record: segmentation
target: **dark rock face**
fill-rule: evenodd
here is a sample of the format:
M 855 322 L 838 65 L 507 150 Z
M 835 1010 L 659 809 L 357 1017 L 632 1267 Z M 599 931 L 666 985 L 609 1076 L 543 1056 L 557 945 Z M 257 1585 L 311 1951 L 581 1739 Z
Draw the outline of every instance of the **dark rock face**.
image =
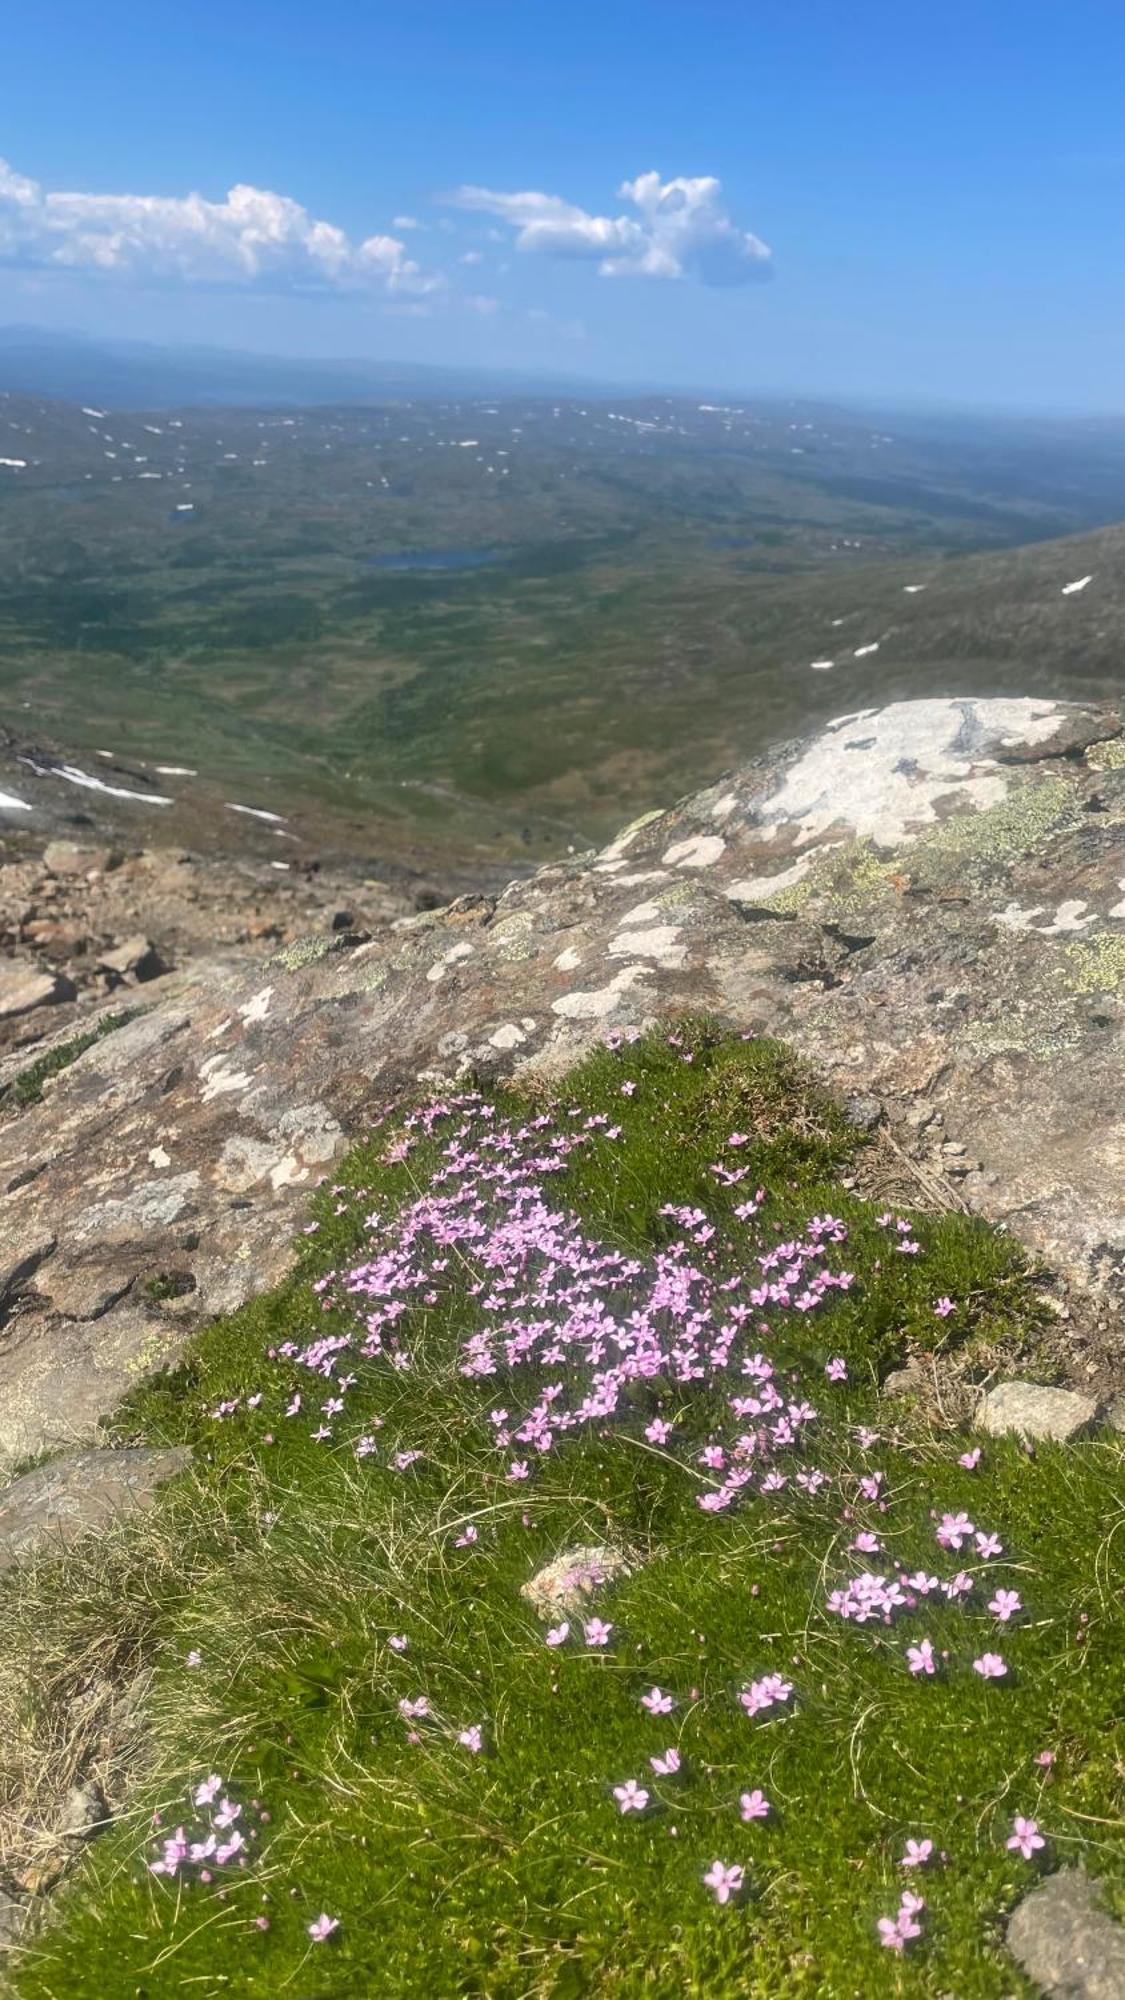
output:
M 1125 2000 L 1125 1928 L 1105 1912 L 1095 1887 L 1080 1868 L 1067 1868 L 1045 1879 L 1019 1904 L 1008 1925 L 1008 1946 L 1019 1965 L 1050 2000 Z
M 840 719 L 811 741 L 740 769 L 725 783 L 631 827 L 602 853 L 546 868 L 503 892 L 401 920 L 368 939 L 350 930 L 294 944 L 255 966 L 231 955 L 193 964 L 150 990 L 154 1003 L 60 1072 L 47 1098 L 0 1130 L 0 1460 L 84 1436 L 140 1374 L 174 1359 L 192 1323 L 237 1305 L 281 1276 L 309 1192 L 377 1108 L 402 1091 L 474 1071 L 558 1074 L 611 1028 L 707 1007 L 741 1029 L 780 1034 L 811 1058 L 842 1098 L 885 1107 L 890 1133 L 959 1188 L 964 1204 L 1008 1226 L 1073 1282 L 1102 1297 L 1107 1321 L 1125 1279 L 1123 1027 L 1125 1010 L 1125 732 L 1106 711 L 1034 701 L 918 701 Z M 181 1295 L 156 1303 L 149 1281 L 181 1273 Z

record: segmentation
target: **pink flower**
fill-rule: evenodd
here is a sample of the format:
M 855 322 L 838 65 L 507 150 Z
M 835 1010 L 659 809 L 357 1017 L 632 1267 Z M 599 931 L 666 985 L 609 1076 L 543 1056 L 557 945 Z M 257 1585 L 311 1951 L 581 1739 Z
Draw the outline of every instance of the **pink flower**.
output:
M 650 1795 L 635 1779 L 631 1779 L 613 1789 L 613 1795 L 618 1804 L 621 1813 L 625 1814 L 631 1811 L 643 1812 L 648 1804 Z
M 935 1671 L 935 1660 L 932 1642 L 927 1638 L 923 1638 L 919 1644 L 907 1647 L 907 1662 L 909 1670 L 912 1675 L 924 1674 L 931 1677 Z
M 1003 1546 L 996 1534 L 986 1534 L 979 1531 L 975 1537 L 975 1544 L 978 1555 L 985 1559 L 1001 1555 L 1003 1551 Z
M 973 1661 L 973 1668 L 983 1679 L 997 1679 L 1005 1677 L 1008 1671 L 1006 1664 L 1001 1655 L 991 1652 L 986 1652 Z
M 673 1427 L 671 1423 L 659 1418 L 654 1418 L 645 1429 L 644 1436 L 649 1442 L 659 1445 L 665 1444 L 672 1433 Z
M 846 1361 L 841 1357 L 834 1357 L 827 1362 L 824 1372 L 828 1380 L 834 1382 L 840 1382 L 847 1379 L 848 1374 Z
M 612 1623 L 608 1623 L 596 1618 L 585 1623 L 583 1628 L 585 1645 L 594 1648 L 603 1648 L 607 1645 L 613 1629 Z
M 620 1094 L 630 1097 L 635 1093 L 637 1087 L 635 1081 L 627 1080 L 620 1085 Z
M 1050 1769 L 1053 1765 L 1055 1761 L 1055 1753 L 1050 1750 L 1045 1750 L 1037 1754 L 1034 1762 L 1043 1769 Z
M 879 1918 L 877 1927 L 881 1944 L 885 1947 L 901 1953 L 908 1942 L 921 1934 L 921 1925 L 915 1920 L 925 1906 L 924 1899 L 904 1890 L 895 1918 Z
M 526 1480 L 529 1476 L 529 1466 L 526 1460 L 514 1460 L 510 1463 L 507 1475 L 507 1481 L 514 1483 Z
M 974 1532 L 974 1525 L 965 1512 L 959 1512 L 955 1515 L 948 1513 L 943 1515 L 936 1532 L 936 1539 L 942 1547 L 959 1551 L 963 1544 Z
M 711 1890 L 718 1904 L 726 1904 L 742 1890 L 745 1869 L 738 1865 L 726 1865 L 716 1859 L 703 1877 L 704 1884 Z
M 241 1812 L 240 1805 L 223 1796 L 218 1810 L 213 1814 L 213 1823 L 216 1828 L 225 1829 L 232 1826 L 239 1817 Z
M 739 1701 L 748 1714 L 752 1716 L 775 1705 L 787 1702 L 793 1691 L 792 1683 L 786 1682 L 780 1674 L 770 1674 L 755 1682 L 739 1694 Z
M 740 1795 L 740 1817 L 745 1822 L 767 1818 L 772 1810 L 770 1803 L 761 1791 L 757 1789 Z
M 429 1712 L 429 1705 L 428 1698 L 423 1695 L 413 1699 L 403 1698 L 398 1701 L 398 1712 L 406 1719 L 411 1720 L 427 1716 Z
M 548 1629 L 545 1635 L 545 1642 L 548 1647 L 556 1648 L 564 1644 L 570 1632 L 569 1622 L 564 1620 L 558 1625 Z
M 994 1597 L 989 1601 L 988 1608 L 999 1622 L 1007 1622 L 1014 1614 L 1022 1609 L 1022 1600 L 1015 1590 L 998 1589 Z
M 662 1776 L 673 1775 L 681 1769 L 681 1759 L 679 1751 L 674 1747 L 670 1747 L 661 1756 L 653 1756 L 649 1758 L 650 1765 L 655 1774 Z
M 641 1697 L 641 1704 L 653 1715 L 663 1715 L 672 1712 L 676 1705 L 673 1697 L 654 1685 L 648 1692 Z
M 460 1547 L 470 1546 L 478 1540 L 478 1529 L 470 1523 L 459 1537 L 455 1539 L 454 1547 Z
M 905 1851 L 900 1860 L 900 1866 L 908 1868 L 925 1867 L 934 1852 L 932 1839 L 927 1838 L 920 1841 L 908 1838 Z
M 461 1731 L 458 1736 L 458 1743 L 469 1750 L 471 1754 L 476 1755 L 481 1754 L 483 1746 L 482 1739 L 482 1727 L 478 1725 L 472 1725 Z
M 955 1303 L 948 1295 L 944 1295 L 936 1301 L 934 1308 L 935 1315 L 944 1318 L 956 1310 Z
M 315 1920 L 306 1926 L 308 1934 L 313 1941 L 324 1941 L 339 1929 L 340 1920 L 322 1912 Z
M 1023 1859 L 1030 1860 L 1036 1851 L 1043 1849 L 1047 1843 L 1039 1830 L 1037 1821 L 1018 1815 L 1013 1820 L 1013 1830 L 1005 1844 L 1007 1849 L 1019 1852 Z
M 193 1802 L 197 1807 L 211 1804 L 222 1790 L 223 1781 L 218 1774 L 211 1774 L 207 1779 L 200 1783 L 193 1795 Z
M 959 1456 L 958 1464 L 965 1469 L 976 1470 L 982 1456 L 981 1447 L 977 1446 Z
M 388 1640 L 389 1647 L 396 1653 L 405 1653 L 409 1646 L 409 1640 L 405 1635 L 391 1634 Z

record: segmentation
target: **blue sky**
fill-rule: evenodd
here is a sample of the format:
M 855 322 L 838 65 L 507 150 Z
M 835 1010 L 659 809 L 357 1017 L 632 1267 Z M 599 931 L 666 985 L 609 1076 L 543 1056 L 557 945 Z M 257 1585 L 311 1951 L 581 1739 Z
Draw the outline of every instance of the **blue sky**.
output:
M 1125 11 L 1116 0 L 946 0 L 940 5 L 874 0 L 697 0 L 544 4 L 539 0 L 415 0 L 411 8 L 368 0 L 98 0 L 40 0 L 6 24 L 0 125 L 0 320 L 309 355 L 364 355 L 511 366 L 615 380 L 1040 407 L 1125 409 Z M 259 191 L 228 203 L 235 185 Z

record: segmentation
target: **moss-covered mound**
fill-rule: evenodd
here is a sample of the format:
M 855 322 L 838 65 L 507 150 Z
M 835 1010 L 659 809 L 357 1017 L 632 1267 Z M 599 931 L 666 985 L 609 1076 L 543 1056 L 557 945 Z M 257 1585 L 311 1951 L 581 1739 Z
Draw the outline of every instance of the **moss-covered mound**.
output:
M 1122 1509 L 1119 1442 L 1028 1449 L 933 1426 L 879 1396 L 879 1379 L 909 1351 L 992 1353 L 1035 1341 L 1036 1287 L 1013 1243 L 964 1218 L 879 1209 L 855 1193 L 856 1136 L 776 1046 L 688 1025 L 598 1053 L 550 1100 L 464 1093 L 389 1121 L 320 1194 L 294 1282 L 206 1333 L 182 1374 L 135 1399 L 122 1434 L 194 1446 L 194 1470 L 166 1490 L 156 1512 L 96 1546 L 19 1572 L 5 1585 L 1 1675 L 49 1731 L 84 1675 L 153 1673 L 132 1808 L 91 1848 L 13 1972 L 19 2000 L 150 2000 L 178 1993 L 323 1996 L 816 1995 L 1030 1993 L 1003 1948 L 1004 1917 L 1039 1869 L 1083 1853 L 1123 1906 L 1117 1718 L 1125 1711 L 1125 1612 L 1111 1572 Z M 530 1603 L 522 1586 L 554 1561 L 553 1597 Z

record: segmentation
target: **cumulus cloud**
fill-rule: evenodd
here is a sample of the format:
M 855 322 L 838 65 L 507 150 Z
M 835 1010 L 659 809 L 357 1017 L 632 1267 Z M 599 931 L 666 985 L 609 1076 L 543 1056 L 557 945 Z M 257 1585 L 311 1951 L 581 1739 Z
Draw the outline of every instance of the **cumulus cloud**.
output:
M 454 206 L 496 216 L 513 229 L 521 251 L 595 261 L 602 277 L 695 278 L 709 285 L 740 285 L 771 275 L 773 254 L 759 238 L 735 223 L 722 204 L 720 180 L 710 176 L 662 180 L 658 172 L 648 172 L 623 183 L 618 192 L 633 210 L 614 216 L 596 215 L 556 195 L 530 191 L 506 193 L 472 185 L 459 187 L 449 199 Z
M 412 295 L 434 292 L 443 280 L 422 270 L 395 235 L 376 234 L 356 242 L 333 224 L 313 217 L 301 204 L 286 196 L 240 183 L 217 202 L 194 193 L 181 197 L 51 192 L 0 162 L 0 264 L 267 289 L 353 289 Z

